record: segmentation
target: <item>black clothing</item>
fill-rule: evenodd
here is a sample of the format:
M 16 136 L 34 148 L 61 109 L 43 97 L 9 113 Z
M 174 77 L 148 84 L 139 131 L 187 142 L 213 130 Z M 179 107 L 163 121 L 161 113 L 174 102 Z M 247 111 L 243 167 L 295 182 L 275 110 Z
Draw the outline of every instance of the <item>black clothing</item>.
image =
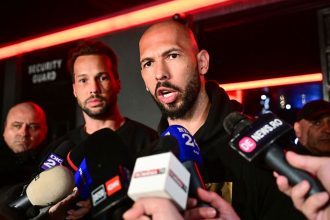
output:
M 131 158 L 133 159 L 132 163 L 134 164 L 136 158 L 140 156 L 145 151 L 150 149 L 150 145 L 158 140 L 158 133 L 154 130 L 138 122 L 132 120 L 128 118 L 125 118 L 126 120 L 124 124 L 120 128 L 115 131 L 122 139 L 128 150 L 126 150 L 132 154 L 126 158 Z M 44 159 L 47 159 L 50 153 L 55 153 L 62 157 L 65 161 L 68 153 L 75 148 L 82 148 L 84 143 L 88 135 L 85 131 L 84 126 L 80 126 L 73 130 L 67 134 L 56 140 L 49 146 L 49 150 Z M 91 219 L 90 213 L 82 219 Z M 47 219 L 47 216 L 43 216 L 42 220 L 43 219 Z M 97 150 L 97 146 L 95 146 L 95 150 Z M 74 170 L 73 167 L 68 166 Z M 103 216 L 101 214 L 100 220 Z M 64 142 L 64 146 L 62 145 Z M 64 163 L 66 165 L 70 165 Z
M 228 146 L 229 137 L 223 127 L 223 120 L 230 112 L 237 111 L 241 111 L 240 106 L 234 101 L 230 100 L 226 92 L 215 83 L 211 82 L 206 82 L 206 89 L 211 102 L 211 107 L 206 121 L 194 135 L 195 138 L 201 150 L 203 161 L 201 172 L 205 182 L 206 183 L 233 182 L 232 205 L 241 218 L 245 220 L 249 219 L 253 220 L 260 219 L 306 219 L 294 207 L 289 197 L 278 191 L 275 179 L 270 171 L 261 169 L 248 162 L 240 156 L 232 149 Z M 163 132 L 168 126 L 166 116 L 163 116 L 159 125 L 159 132 Z
M 128 151 L 133 155 L 134 161 L 138 157 L 147 149 L 149 149 L 151 143 L 154 143 L 158 138 L 157 132 L 150 128 L 138 122 L 132 120 L 128 118 L 125 118 L 126 120 L 124 124 L 120 128 L 115 131 L 122 139 L 125 145 L 129 148 Z M 54 152 L 59 153 L 65 159 L 70 150 L 82 144 L 82 143 L 88 136 L 84 129 L 84 126 L 80 126 L 70 132 L 57 140 L 56 140 L 49 146 L 48 151 L 50 153 Z M 57 149 L 64 141 L 68 141 L 69 144 L 61 149 Z M 46 159 L 49 154 L 46 154 Z
M 8 207 L 8 204 L 18 199 L 23 190 L 24 185 L 28 184 L 37 173 L 41 159 L 43 154 L 46 149 L 44 143 L 40 145 L 35 149 L 20 153 L 15 153 L 10 149 L 1 137 L 0 144 L 0 179 L 1 177 L 0 186 L 0 219 L 9 220 L 16 220 L 25 219 L 24 216 Z
M 33 176 L 38 168 L 41 159 L 44 152 L 45 148 L 43 144 L 34 149 L 25 152 L 19 153 L 15 153 L 10 149 L 1 137 L 0 144 L 0 175 L 1 179 L 0 186 L 0 191 L 19 183 L 26 182 L 30 181 L 32 176 Z

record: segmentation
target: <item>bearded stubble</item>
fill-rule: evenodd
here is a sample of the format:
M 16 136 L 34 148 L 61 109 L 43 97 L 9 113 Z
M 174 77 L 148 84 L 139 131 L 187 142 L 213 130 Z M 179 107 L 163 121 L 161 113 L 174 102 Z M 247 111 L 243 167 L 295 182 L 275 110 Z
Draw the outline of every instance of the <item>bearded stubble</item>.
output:
M 166 81 L 164 82 L 159 82 L 156 87 L 154 96 L 152 96 L 162 113 L 172 120 L 177 119 L 184 118 L 194 105 L 197 99 L 200 90 L 201 84 L 201 82 L 198 74 L 196 73 L 193 78 L 189 81 L 186 87 L 183 92 L 181 89 L 174 85 Z M 173 89 L 177 91 L 183 95 L 179 95 L 177 101 L 173 103 L 163 105 L 158 99 L 157 96 L 157 89 L 162 86 Z M 181 101 L 181 105 L 177 103 Z
M 111 115 L 114 109 L 117 102 L 117 96 L 113 95 L 110 98 L 108 102 L 107 99 L 101 96 L 97 95 L 94 96 L 92 96 L 86 100 L 85 100 L 83 104 L 81 101 L 77 99 L 78 104 L 83 112 L 87 114 L 90 118 L 95 119 L 102 119 L 106 118 L 110 115 Z M 97 110 L 93 110 L 89 108 L 86 107 L 86 105 L 89 99 L 91 99 L 92 98 L 97 98 L 101 100 L 103 104 L 103 106 L 102 108 Z

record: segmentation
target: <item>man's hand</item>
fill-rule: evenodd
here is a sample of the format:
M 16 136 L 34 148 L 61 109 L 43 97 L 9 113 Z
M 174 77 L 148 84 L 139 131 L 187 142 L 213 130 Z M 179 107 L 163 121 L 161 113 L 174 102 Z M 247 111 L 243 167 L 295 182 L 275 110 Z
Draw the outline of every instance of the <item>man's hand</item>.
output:
M 169 199 L 163 198 L 154 197 L 152 198 L 142 198 L 135 202 L 133 206 L 129 210 L 124 213 L 123 218 L 126 220 L 146 220 L 150 219 L 155 220 L 183 220 L 183 218 L 177 209 L 174 205 Z
M 286 155 L 288 162 L 293 166 L 297 168 L 305 170 L 318 178 L 325 188 L 327 192 L 317 193 L 307 198 L 305 198 L 310 188 L 310 184 L 305 180 L 296 185 L 292 187 L 288 184 L 288 181 L 286 177 L 282 176 L 275 172 L 274 173 L 279 190 L 287 195 L 291 197 L 295 207 L 299 210 L 309 219 L 314 219 L 321 220 L 330 219 L 330 207 L 329 203 L 330 181 L 330 157 L 323 157 L 305 156 L 296 154 L 292 152 L 288 152 Z
M 214 192 L 210 192 L 203 189 L 199 188 L 197 192 L 200 199 L 205 202 L 210 204 L 213 207 L 196 207 L 197 203 L 197 200 L 195 199 L 190 198 L 188 201 L 188 210 L 185 211 L 185 216 L 184 214 L 185 219 L 189 220 L 200 219 L 208 219 L 235 220 L 239 220 L 240 218 L 239 217 L 230 204 L 219 196 L 219 195 Z

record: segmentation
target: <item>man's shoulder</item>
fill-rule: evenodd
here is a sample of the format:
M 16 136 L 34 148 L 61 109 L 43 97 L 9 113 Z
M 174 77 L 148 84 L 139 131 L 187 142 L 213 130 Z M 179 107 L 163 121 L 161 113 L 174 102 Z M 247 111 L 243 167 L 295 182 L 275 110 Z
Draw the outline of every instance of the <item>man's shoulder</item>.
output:
M 158 135 L 157 131 L 156 131 L 150 127 L 137 121 L 127 118 L 126 119 L 125 126 L 122 127 L 125 129 L 131 129 L 136 131 L 134 132 L 149 133 L 151 135 L 153 135 L 158 136 Z

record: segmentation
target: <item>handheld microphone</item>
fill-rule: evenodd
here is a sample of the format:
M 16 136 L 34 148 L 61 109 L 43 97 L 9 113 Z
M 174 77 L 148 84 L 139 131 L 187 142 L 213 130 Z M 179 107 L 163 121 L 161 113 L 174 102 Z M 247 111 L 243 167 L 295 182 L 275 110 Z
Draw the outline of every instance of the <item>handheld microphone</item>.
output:
M 137 158 L 128 191 L 128 195 L 135 201 L 143 197 L 161 197 L 170 199 L 183 211 L 186 207 L 190 177 L 190 173 L 186 169 L 172 152 L 167 152 L 178 147 L 178 142 L 173 136 L 165 136 L 160 138 L 159 143 L 166 153 L 159 153 L 154 155 Z
M 106 216 L 110 219 L 122 219 L 122 213 L 132 206 L 132 200 L 127 195 L 127 190 L 129 185 L 130 175 L 130 171 L 133 167 L 133 160 L 127 150 L 127 147 L 116 133 L 110 129 L 104 128 L 93 133 L 84 141 L 84 150 L 86 154 L 86 164 L 93 183 L 89 187 L 90 195 L 92 202 L 92 215 L 94 218 L 100 216 L 101 214 Z
M 199 170 L 198 165 L 202 165 L 202 158 L 200 154 L 200 150 L 196 142 L 196 141 L 186 128 L 179 125 L 172 125 L 167 128 L 162 134 L 161 136 L 171 135 L 177 140 L 179 148 L 179 154 L 175 156 L 177 156 L 182 163 L 191 174 L 190 179 L 189 194 L 193 197 L 198 198 L 197 192 L 197 188 L 201 188 L 205 189 L 205 185 Z M 209 207 L 209 205 L 201 201 L 198 201 L 198 206 L 205 206 Z
M 325 191 L 323 187 L 319 181 L 313 178 L 305 171 L 292 167 L 286 160 L 282 149 L 278 144 L 279 142 L 283 142 L 283 138 L 292 131 L 292 127 L 281 119 L 270 113 L 262 115 L 256 120 L 254 121 L 239 112 L 231 112 L 224 120 L 224 127 L 228 134 L 232 134 L 232 138 L 228 144 L 243 157 L 250 162 L 259 162 L 266 163 L 270 168 L 287 177 L 291 185 L 295 185 L 303 180 L 307 180 L 311 186 L 308 196 L 312 195 L 319 192 Z
M 30 218 L 34 217 L 39 214 L 39 209 L 35 207 L 43 207 L 55 204 L 66 196 L 72 193 L 73 189 L 75 185 L 72 173 L 69 169 L 64 166 L 56 166 L 40 173 L 30 182 L 25 191 L 18 199 L 10 203 L 9 206 L 14 209 Z
M 63 165 L 68 166 L 66 163 L 65 159 L 73 144 L 71 141 L 67 140 L 65 140 L 52 152 L 48 155 L 48 156 L 42 163 L 40 167 L 43 170 L 47 170 L 54 167 L 59 165 L 63 163 Z

